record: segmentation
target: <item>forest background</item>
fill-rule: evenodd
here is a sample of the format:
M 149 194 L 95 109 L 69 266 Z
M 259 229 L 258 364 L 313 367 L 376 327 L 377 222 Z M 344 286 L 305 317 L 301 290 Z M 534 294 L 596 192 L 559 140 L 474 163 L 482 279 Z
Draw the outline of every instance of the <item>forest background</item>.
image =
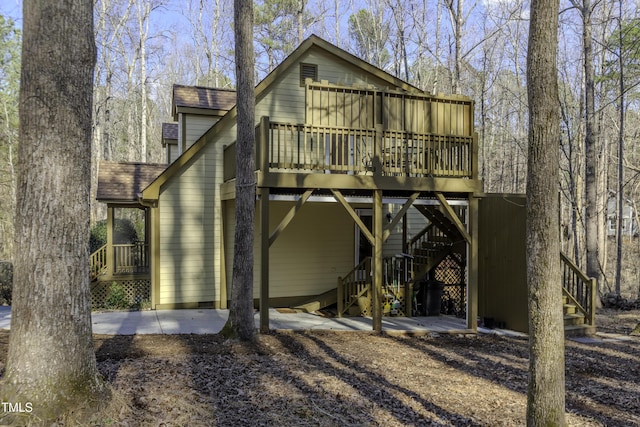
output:
M 519 0 L 328 0 L 262 0 L 255 3 L 256 82 L 261 80 L 308 36 L 314 33 L 372 64 L 430 93 L 461 93 L 475 100 L 476 129 L 479 137 L 480 174 L 485 192 L 518 193 L 525 192 L 528 112 L 527 107 L 526 66 L 529 1 Z M 593 115 L 597 228 L 599 256 L 600 292 L 615 292 L 631 299 L 640 298 L 640 240 L 637 236 L 640 168 L 640 0 L 561 0 L 558 63 L 562 133 L 558 146 L 561 157 L 560 185 L 562 249 L 583 268 L 586 262 L 585 207 L 587 203 L 587 87 L 585 57 L 593 68 Z M 232 0 L 95 0 L 95 31 L 98 50 L 93 103 L 93 191 L 95 195 L 98 160 L 164 162 L 164 153 L 161 144 L 161 123 L 171 121 L 170 109 L 173 84 L 234 88 L 233 7 Z M 13 259 L 13 224 L 16 191 L 15 170 L 18 139 L 18 101 L 21 35 L 21 0 L 4 0 L 0 6 L 0 261 Z M 106 217 L 106 207 L 92 199 L 92 224 Z M 585 23 L 590 22 L 591 34 L 585 36 Z M 629 217 L 617 227 L 617 218 Z M 584 49 L 590 39 L 591 51 Z

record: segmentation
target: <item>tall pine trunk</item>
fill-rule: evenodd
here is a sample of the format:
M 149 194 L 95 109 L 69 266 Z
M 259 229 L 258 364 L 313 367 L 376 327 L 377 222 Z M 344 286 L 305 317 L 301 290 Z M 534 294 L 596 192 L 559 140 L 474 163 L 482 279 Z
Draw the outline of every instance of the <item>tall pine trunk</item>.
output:
M 588 276 L 595 278 L 599 281 L 601 276 L 598 233 L 600 227 L 599 223 L 597 189 L 597 174 L 598 162 L 596 145 L 598 141 L 594 100 L 595 85 L 594 66 L 595 57 L 593 52 L 592 29 L 592 9 L 591 0 L 583 0 L 580 10 L 582 15 L 583 23 L 583 62 L 585 74 L 585 124 L 586 128 L 585 141 L 586 158 L 585 163 L 586 172 L 585 191 L 585 206 L 586 218 L 585 225 L 586 247 L 586 271 Z
M 255 160 L 254 156 L 255 132 L 254 54 L 253 45 L 253 3 L 249 0 L 234 0 L 235 45 L 237 92 L 237 114 L 236 195 L 233 273 L 231 299 L 229 318 L 223 332 L 226 336 L 252 342 L 255 338 L 255 328 L 253 310 L 253 271 L 254 257 L 253 248 L 256 186 L 255 181 Z
M 558 38 L 558 0 L 532 0 L 527 63 L 529 117 L 527 195 L 527 230 L 526 235 L 530 346 L 529 380 L 527 408 L 527 426 L 563 426 L 565 422 L 564 336 L 562 306 L 562 289 L 560 269 L 559 218 L 558 214 L 560 117 L 556 61 Z
M 15 219 L 15 264 L 11 332 L 2 396 L 3 400 L 25 407 L 29 402 L 35 419 L 51 420 L 62 413 L 88 407 L 97 401 L 103 389 L 97 370 L 92 337 L 90 303 L 88 257 L 89 245 L 92 85 L 96 51 L 93 30 L 93 2 L 89 0 L 33 0 L 24 2 L 23 19 L 24 32 L 21 73 L 17 211 Z

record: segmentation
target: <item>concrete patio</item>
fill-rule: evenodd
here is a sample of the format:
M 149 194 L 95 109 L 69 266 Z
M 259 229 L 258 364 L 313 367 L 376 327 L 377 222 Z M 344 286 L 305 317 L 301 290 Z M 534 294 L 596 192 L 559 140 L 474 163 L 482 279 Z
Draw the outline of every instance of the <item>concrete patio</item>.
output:
M 220 332 L 228 318 L 228 310 L 203 309 L 176 310 L 126 311 L 96 312 L 92 313 L 92 325 L 94 334 L 119 335 L 152 334 L 214 334 Z M 314 314 L 297 312 L 296 313 L 282 312 L 275 309 L 269 309 L 270 330 L 322 330 L 345 331 L 372 331 L 372 319 L 368 317 L 328 318 Z M 382 323 L 383 332 L 393 334 L 408 334 L 453 333 L 468 334 L 473 332 L 467 329 L 465 320 L 449 316 L 403 318 L 401 317 L 384 317 Z M 10 329 L 11 309 L 5 306 L 0 308 L 0 329 Z M 255 313 L 256 328 L 259 324 L 259 313 Z

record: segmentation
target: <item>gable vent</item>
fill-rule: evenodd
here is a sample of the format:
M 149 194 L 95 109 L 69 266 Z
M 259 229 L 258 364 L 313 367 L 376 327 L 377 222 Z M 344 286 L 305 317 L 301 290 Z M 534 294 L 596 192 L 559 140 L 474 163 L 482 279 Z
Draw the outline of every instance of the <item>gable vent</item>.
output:
M 307 77 L 314 81 L 318 81 L 318 68 L 317 64 L 300 63 L 300 85 L 304 87 Z

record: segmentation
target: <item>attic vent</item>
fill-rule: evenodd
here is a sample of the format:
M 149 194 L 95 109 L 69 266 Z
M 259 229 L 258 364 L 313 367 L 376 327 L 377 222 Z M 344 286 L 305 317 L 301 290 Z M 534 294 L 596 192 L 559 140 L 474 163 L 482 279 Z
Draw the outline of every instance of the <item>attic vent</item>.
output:
M 304 87 L 307 77 L 314 81 L 318 81 L 318 68 L 317 64 L 300 63 L 300 85 Z

